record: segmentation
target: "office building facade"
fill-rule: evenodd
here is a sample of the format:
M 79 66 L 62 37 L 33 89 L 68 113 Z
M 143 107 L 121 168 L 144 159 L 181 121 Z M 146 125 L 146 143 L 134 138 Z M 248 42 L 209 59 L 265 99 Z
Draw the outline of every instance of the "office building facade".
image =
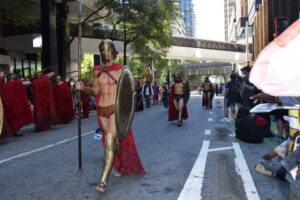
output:
M 236 35 L 235 31 L 235 27 L 236 9 L 236 0 L 224 0 L 224 19 L 225 41 L 231 42 L 230 41 L 235 41 L 235 35 Z

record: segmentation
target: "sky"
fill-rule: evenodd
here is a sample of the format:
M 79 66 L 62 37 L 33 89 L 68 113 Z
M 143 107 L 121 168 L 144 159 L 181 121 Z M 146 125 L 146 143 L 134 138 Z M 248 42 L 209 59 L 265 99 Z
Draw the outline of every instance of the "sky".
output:
M 212 40 L 223 41 L 225 40 L 224 31 L 224 0 L 193 0 L 194 6 L 195 4 L 196 24 L 196 37 L 198 38 Z

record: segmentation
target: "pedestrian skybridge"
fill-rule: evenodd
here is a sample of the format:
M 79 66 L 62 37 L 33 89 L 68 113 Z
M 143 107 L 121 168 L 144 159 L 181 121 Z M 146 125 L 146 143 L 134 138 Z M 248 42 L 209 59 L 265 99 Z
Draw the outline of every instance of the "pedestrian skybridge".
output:
M 218 41 L 214 41 L 195 38 L 187 37 L 183 37 L 173 36 L 173 43 L 166 56 L 166 59 L 193 60 L 199 61 L 220 62 L 240 64 L 246 64 L 246 45 Z M 32 46 L 32 38 L 38 38 L 39 34 L 20 34 L 12 36 L 6 37 L 5 38 L 4 48 L 27 53 L 38 52 L 41 50 Z M 105 38 L 105 30 L 95 31 L 91 29 L 87 29 L 83 33 L 81 46 L 84 54 L 99 54 L 99 50 L 98 46 L 101 39 Z M 76 36 L 74 40 L 71 44 L 70 49 L 71 63 L 71 67 L 70 71 L 77 69 L 78 57 L 78 39 Z M 124 46 L 123 41 L 117 40 L 114 42 L 119 53 L 122 56 Z M 129 57 L 135 56 L 131 49 L 129 44 L 127 51 Z M 15 41 L 28 41 L 26 42 L 17 42 Z M 248 55 L 251 57 L 251 54 Z
M 217 41 L 213 41 L 194 38 L 186 37 L 173 37 L 173 44 L 168 53 L 166 58 L 175 59 L 207 61 L 225 62 L 232 63 L 237 63 L 237 64 L 246 62 L 246 45 L 242 45 L 240 44 Z
M 206 62 L 204 63 L 190 64 L 186 65 L 187 71 L 187 75 L 191 76 L 196 75 L 196 76 L 201 75 L 218 75 L 229 74 L 232 72 L 233 68 L 232 64 L 230 63 L 212 62 L 206 63 Z
M 173 36 L 173 43 L 167 54 L 165 58 L 169 59 L 190 60 L 202 61 L 217 62 L 229 63 L 242 64 L 246 64 L 246 45 L 217 41 L 213 41 L 194 38 L 186 37 L 177 37 Z M 103 38 L 103 35 L 99 35 L 92 33 L 88 37 L 83 36 L 82 43 L 83 53 L 99 54 L 98 43 L 99 45 L 99 39 Z M 72 59 L 77 60 L 77 40 L 71 44 L 71 55 Z M 122 55 L 124 46 L 122 41 L 114 41 L 119 55 Z M 135 56 L 131 50 L 129 44 L 127 51 L 129 57 Z

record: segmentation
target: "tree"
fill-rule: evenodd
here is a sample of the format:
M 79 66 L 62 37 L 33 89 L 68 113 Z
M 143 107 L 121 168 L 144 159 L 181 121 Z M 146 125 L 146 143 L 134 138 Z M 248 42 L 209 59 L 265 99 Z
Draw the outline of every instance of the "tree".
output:
M 93 69 L 94 63 L 93 54 L 84 54 L 83 59 L 81 65 L 81 67 L 82 79 L 91 80 L 92 80 L 93 74 Z
M 125 56 L 127 47 L 130 42 L 135 53 L 139 54 L 142 60 L 148 59 L 158 58 L 165 55 L 167 48 L 171 47 L 172 38 L 171 23 L 178 16 L 177 8 L 174 1 L 158 0 L 150 0 L 146 1 L 142 0 L 120 0 L 108 5 L 107 8 L 109 10 L 113 9 L 113 14 L 106 18 L 105 17 L 106 22 L 112 24 L 112 30 L 113 34 L 111 34 L 113 40 L 124 40 L 124 54 Z M 126 64 L 126 57 L 124 57 L 124 64 Z
M 1 21 L 7 22 L 18 26 L 22 25 L 23 26 L 35 25 L 36 23 L 39 19 L 40 13 L 39 15 L 40 10 L 39 7 L 38 2 L 37 2 L 33 0 L 19 0 L 17 1 L 13 1 L 11 2 L 7 1 L 0 3 L 0 22 Z M 2 4 L 5 6 L 1 6 Z

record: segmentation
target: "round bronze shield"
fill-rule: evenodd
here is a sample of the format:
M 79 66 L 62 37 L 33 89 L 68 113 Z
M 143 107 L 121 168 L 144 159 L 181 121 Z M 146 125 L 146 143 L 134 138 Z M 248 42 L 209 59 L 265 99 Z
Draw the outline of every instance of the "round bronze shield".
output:
M 2 101 L 0 97 L 0 136 L 2 133 L 3 125 L 3 121 L 4 115 Z
M 190 85 L 188 81 L 186 81 L 184 85 L 184 96 L 183 94 L 184 98 L 183 96 L 184 100 L 184 104 L 186 105 L 188 103 L 190 96 Z
M 136 97 L 135 88 L 135 84 L 133 76 L 131 72 L 128 68 L 125 68 L 122 72 L 122 73 L 118 81 L 118 82 L 115 107 L 115 115 L 116 127 L 118 135 L 120 139 L 124 139 L 127 133 L 131 126 L 132 121 L 134 116 L 135 106 Z

